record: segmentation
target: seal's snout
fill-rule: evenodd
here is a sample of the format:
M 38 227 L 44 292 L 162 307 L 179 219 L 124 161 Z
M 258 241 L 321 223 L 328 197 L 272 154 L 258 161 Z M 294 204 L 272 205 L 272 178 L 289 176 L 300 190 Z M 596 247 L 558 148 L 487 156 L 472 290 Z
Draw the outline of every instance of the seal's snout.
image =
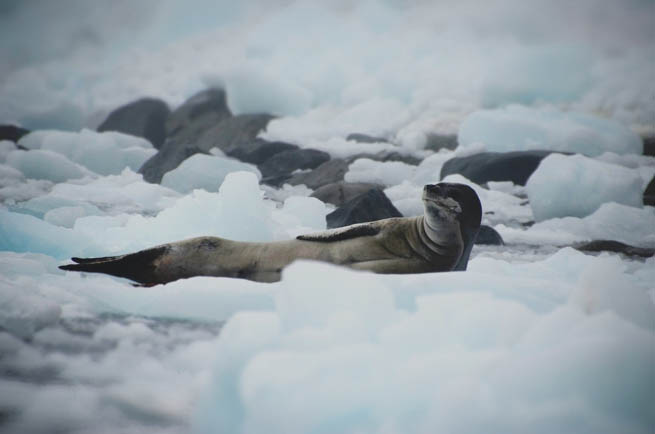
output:
M 436 196 L 441 196 L 443 195 L 443 191 L 442 187 L 438 184 L 428 184 L 424 186 L 424 192 L 423 190 L 424 196 L 429 195 L 433 197 Z

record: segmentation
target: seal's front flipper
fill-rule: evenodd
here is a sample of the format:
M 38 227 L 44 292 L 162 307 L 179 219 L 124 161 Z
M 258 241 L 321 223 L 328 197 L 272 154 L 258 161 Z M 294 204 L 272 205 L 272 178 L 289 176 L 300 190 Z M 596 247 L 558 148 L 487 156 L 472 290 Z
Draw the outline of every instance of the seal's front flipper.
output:
M 130 254 L 119 256 L 96 258 L 71 258 L 76 263 L 60 266 L 61 270 L 109 274 L 114 276 L 127 278 L 144 285 L 164 283 L 161 279 L 157 277 L 156 268 L 156 260 L 164 254 L 170 248 L 167 246 L 161 246 L 149 249 Z
M 306 241 L 329 242 L 333 242 L 366 236 L 375 236 L 380 232 L 380 228 L 375 223 L 377 222 L 372 222 L 368 223 L 363 223 L 321 232 L 297 236 L 296 240 Z

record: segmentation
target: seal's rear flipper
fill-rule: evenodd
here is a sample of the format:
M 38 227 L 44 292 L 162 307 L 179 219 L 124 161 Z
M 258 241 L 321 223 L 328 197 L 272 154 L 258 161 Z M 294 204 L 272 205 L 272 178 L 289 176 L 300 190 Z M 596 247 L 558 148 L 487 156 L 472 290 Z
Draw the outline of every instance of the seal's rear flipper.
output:
M 149 249 L 130 254 L 119 256 L 95 258 L 71 258 L 76 263 L 61 266 L 58 268 L 68 271 L 73 271 L 97 273 L 102 273 L 130 279 L 144 285 L 163 283 L 156 275 L 156 267 L 155 260 L 168 250 L 169 246 L 161 246 Z
M 96 262 L 102 262 L 112 260 L 114 260 L 123 257 L 121 256 L 111 256 L 107 257 L 103 257 L 87 258 L 72 257 L 71 260 L 76 263 L 81 264 L 91 263 Z

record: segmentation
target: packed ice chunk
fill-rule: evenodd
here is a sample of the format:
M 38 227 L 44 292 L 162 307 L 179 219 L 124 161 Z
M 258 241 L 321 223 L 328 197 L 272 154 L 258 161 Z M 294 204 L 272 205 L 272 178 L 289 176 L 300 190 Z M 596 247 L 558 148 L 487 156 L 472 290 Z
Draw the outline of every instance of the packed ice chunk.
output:
M 605 152 L 613 152 L 619 154 L 640 154 L 644 151 L 640 136 L 616 121 L 578 112 L 565 112 L 550 108 L 540 109 L 513 105 L 506 108 L 476 111 L 468 116 L 459 127 L 458 140 L 460 146 L 465 147 L 478 143 L 484 143 L 487 151 L 500 152 L 541 149 L 585 154 L 589 156 L 598 156 Z
M 112 131 L 99 133 L 84 128 L 79 132 L 53 131 L 36 131 L 29 134 L 20 139 L 19 144 L 29 149 L 37 149 L 53 151 L 62 154 L 72 161 L 81 165 L 96 173 L 103 175 L 118 174 L 128 167 L 136 172 L 146 160 L 157 152 L 146 139 Z
M 46 211 L 43 220 L 54 225 L 69 228 L 73 228 L 74 224 L 77 219 L 88 215 L 87 210 L 84 206 L 65 206 Z M 98 209 L 98 213 L 101 214 L 101 213 Z
M 179 199 L 172 205 L 159 212 L 156 216 L 128 215 L 118 215 L 111 217 L 88 216 L 77 219 L 74 229 L 88 236 L 93 236 L 97 243 L 105 246 L 110 252 L 123 253 L 196 236 L 216 236 L 244 241 L 271 241 L 275 235 L 275 226 L 271 218 L 271 214 L 274 204 L 263 201 L 256 174 L 250 172 L 233 172 L 227 175 L 217 194 L 202 190 L 195 190 L 190 194 Z
M 181 193 L 188 193 L 195 189 L 201 188 L 210 191 L 217 191 L 228 173 L 239 171 L 248 171 L 254 173 L 260 180 L 261 174 L 256 166 L 233 159 L 222 157 L 203 154 L 195 154 L 185 160 L 176 168 L 164 174 L 161 185 L 172 189 Z
M 368 273 L 354 273 L 344 268 L 322 263 L 298 261 L 283 270 L 283 278 L 285 282 L 285 290 L 277 293 L 275 303 L 284 330 L 289 331 L 324 327 L 328 328 L 333 337 L 338 336 L 345 340 L 362 338 L 361 333 L 368 335 L 395 318 L 395 311 L 393 294 L 390 289 L 375 279 L 368 278 Z M 329 275 L 330 279 L 315 279 L 311 276 Z M 309 291 L 306 285 L 309 280 L 313 280 L 313 288 Z
M 11 208 L 12 211 L 30 214 L 40 218 L 44 218 L 45 214 L 54 209 L 68 207 L 80 207 L 84 210 L 84 215 L 98 215 L 102 213 L 97 207 L 84 201 L 71 199 L 71 198 L 60 197 L 50 194 L 45 195 L 30 199 L 17 206 Z
M 25 252 L 36 252 L 62 259 L 72 256 L 80 256 L 86 254 L 97 254 L 99 250 L 91 248 L 96 245 L 93 239 L 70 229 L 53 225 L 31 215 L 15 213 L 0 209 L 0 250 L 4 251 Z
M 616 268 L 618 258 L 595 258 L 569 249 L 539 263 L 514 266 L 502 260 L 487 261 L 475 271 L 405 276 L 378 276 L 311 262 L 297 262 L 286 269 L 276 291 L 273 312 L 240 312 L 228 320 L 221 334 L 210 388 L 198 407 L 194 430 L 199 433 L 222 431 L 300 433 L 327 430 L 331 432 L 426 432 L 437 428 L 449 432 L 472 431 L 529 431 L 536 426 L 547 431 L 556 430 L 564 420 L 587 432 L 597 432 L 599 417 L 609 433 L 629 424 L 639 433 L 652 424 L 653 390 L 643 379 L 654 375 L 655 337 L 652 326 L 653 308 L 642 289 L 632 288 L 621 296 L 620 285 L 632 279 L 623 268 Z M 509 422 L 498 411 L 520 400 L 523 418 Z M 614 282 L 590 282 L 587 277 L 608 264 Z M 493 396 L 494 406 L 490 410 L 488 397 Z M 543 417 L 545 404 L 548 408 L 548 418 Z M 414 298 L 411 306 L 403 301 Z
M 103 210 L 108 211 L 114 214 L 139 212 L 150 215 L 172 205 L 180 195 L 176 192 L 160 185 L 145 182 L 140 174 L 135 173 L 127 167 L 120 174 L 101 177 L 85 183 L 81 182 L 62 183 L 55 185 L 49 195 L 55 202 L 60 201 L 86 202 Z M 64 206 L 71 203 L 60 203 Z
M 551 154 L 543 160 L 527 181 L 526 188 L 535 219 L 540 221 L 556 217 L 572 216 L 581 217 L 591 214 L 605 202 L 614 202 L 637 207 L 642 207 L 643 181 L 638 171 L 621 166 L 605 163 L 580 155 L 567 156 L 559 154 Z
M 10 152 L 7 156 L 6 163 L 10 166 L 22 172 L 25 177 L 38 180 L 48 180 L 54 182 L 60 182 L 92 175 L 93 174 L 82 166 L 71 161 L 65 156 L 55 152 L 47 150 L 31 150 L 27 151 L 19 150 Z
M 508 227 L 502 223 L 494 227 L 507 243 L 522 243 L 536 245 L 569 245 L 576 242 L 594 240 L 614 240 L 637 246 L 651 247 L 655 246 L 655 208 L 651 207 L 638 208 L 611 202 L 601 205 L 599 209 L 592 214 L 583 218 L 573 217 L 554 218 L 538 222 L 526 230 Z
M 301 234 L 323 230 L 327 227 L 325 217 L 328 212 L 328 210 L 323 202 L 315 198 L 310 197 L 292 196 L 285 199 L 282 208 L 274 210 L 272 214 L 273 220 L 283 229 L 284 233 L 277 236 L 276 238 L 294 238 Z
M 441 150 L 439 152 L 429 156 L 421 161 L 413 175 L 412 182 L 418 185 L 433 184 L 438 183 L 440 179 L 441 168 L 446 161 L 456 156 L 456 153 L 446 150 Z
M 366 158 L 361 158 L 356 160 L 349 166 L 348 171 L 344 176 L 344 180 L 348 182 L 367 182 L 380 184 L 389 186 L 398 184 L 413 177 L 416 171 L 416 167 L 400 161 L 392 161 L 382 162 L 376 161 Z

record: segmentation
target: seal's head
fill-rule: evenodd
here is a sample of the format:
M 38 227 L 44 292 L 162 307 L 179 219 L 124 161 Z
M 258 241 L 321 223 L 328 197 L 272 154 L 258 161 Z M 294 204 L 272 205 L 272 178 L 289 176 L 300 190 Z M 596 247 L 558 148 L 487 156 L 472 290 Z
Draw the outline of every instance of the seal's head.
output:
M 455 270 L 465 270 L 468 258 L 481 224 L 482 210 L 480 201 L 476 192 L 467 185 L 455 183 L 439 183 L 425 185 L 422 198 L 424 203 L 425 213 L 424 223 L 429 236 L 438 242 L 452 234 L 453 229 L 458 230 L 463 243 L 463 252 Z

